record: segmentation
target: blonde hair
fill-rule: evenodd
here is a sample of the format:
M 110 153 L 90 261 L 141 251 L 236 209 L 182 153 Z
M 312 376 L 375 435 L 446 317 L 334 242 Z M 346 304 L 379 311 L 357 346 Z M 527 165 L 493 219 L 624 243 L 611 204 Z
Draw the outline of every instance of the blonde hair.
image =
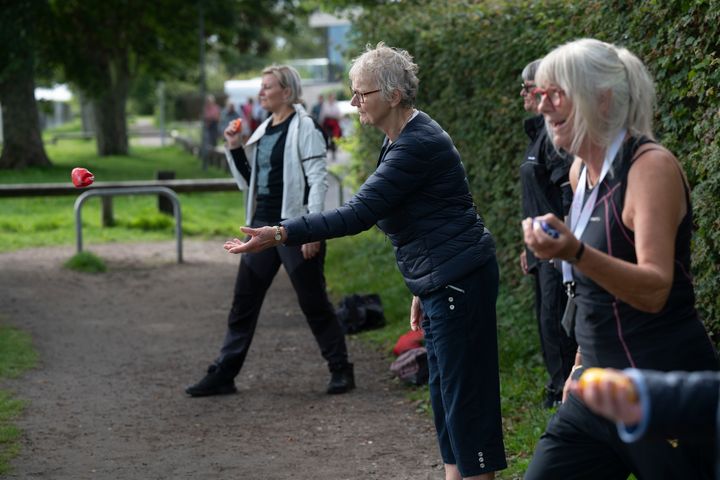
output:
M 413 57 L 405 50 L 386 46 L 383 42 L 379 42 L 375 48 L 367 43 L 365 52 L 353 60 L 349 73 L 351 81 L 360 77 L 367 78 L 376 82 L 383 98 L 389 101 L 394 91 L 399 91 L 401 99 L 399 104 L 404 107 L 413 107 L 417 93 L 419 81 L 417 77 L 418 67 L 413 61 Z
M 559 86 L 573 103 L 572 111 L 574 136 L 570 149 L 571 153 L 577 153 L 582 142 L 587 138 L 597 145 L 607 148 L 618 133 L 624 128 L 632 135 L 643 135 L 653 139 L 652 122 L 655 99 L 654 83 L 644 64 L 627 49 L 593 39 L 586 38 L 567 43 L 555 49 L 543 58 L 535 77 L 537 84 L 547 87 L 550 83 Z M 547 124 L 549 132 L 553 128 Z
M 286 100 L 289 105 L 302 103 L 302 89 L 300 75 L 293 67 L 285 65 L 273 65 L 266 68 L 262 72 L 263 75 L 268 74 L 273 75 L 278 81 L 281 87 L 290 89 L 290 97 Z

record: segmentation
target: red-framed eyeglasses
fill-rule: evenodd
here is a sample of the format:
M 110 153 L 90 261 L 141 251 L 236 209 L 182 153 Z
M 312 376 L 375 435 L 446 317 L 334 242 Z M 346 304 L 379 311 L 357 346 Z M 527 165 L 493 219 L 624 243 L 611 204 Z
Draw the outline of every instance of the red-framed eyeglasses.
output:
M 531 93 L 534 97 L 538 105 L 542 102 L 543 97 L 547 97 L 551 104 L 555 108 L 559 108 L 565 96 L 565 91 L 559 88 L 552 87 L 545 89 L 537 87 L 533 89 Z

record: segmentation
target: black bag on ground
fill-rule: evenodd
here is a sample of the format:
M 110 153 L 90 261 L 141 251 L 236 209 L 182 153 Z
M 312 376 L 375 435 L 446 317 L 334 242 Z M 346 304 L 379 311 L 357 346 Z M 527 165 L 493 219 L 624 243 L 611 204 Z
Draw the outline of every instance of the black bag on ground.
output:
M 340 302 L 336 310 L 336 314 L 339 322 L 345 334 L 353 334 L 361 331 L 374 329 L 383 327 L 385 324 L 385 318 L 381 300 L 379 294 L 370 294 L 366 295 L 353 294 L 344 297 Z
M 422 385 L 427 383 L 429 378 L 429 373 L 427 359 L 427 351 L 425 347 L 417 347 L 403 353 L 391 364 L 390 368 L 391 372 L 407 383 L 414 385 Z

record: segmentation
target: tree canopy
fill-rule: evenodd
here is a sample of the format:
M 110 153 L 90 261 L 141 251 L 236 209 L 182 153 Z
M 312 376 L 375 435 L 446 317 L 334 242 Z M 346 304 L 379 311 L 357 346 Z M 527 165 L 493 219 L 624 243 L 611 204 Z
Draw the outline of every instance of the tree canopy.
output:
M 195 2 L 179 0 L 108 0 L 101 2 L 86 0 L 50 0 L 51 27 L 47 33 L 48 39 L 39 51 L 42 57 L 60 65 L 66 79 L 71 83 L 92 103 L 97 127 L 98 150 L 101 155 L 127 153 L 126 101 L 133 81 L 143 75 L 157 80 L 168 78 L 198 78 L 199 28 L 201 17 L 204 25 L 203 43 L 221 53 L 234 51 L 259 55 L 265 53 L 271 46 L 271 33 L 278 28 L 291 28 L 293 15 L 297 8 L 293 2 L 280 0 L 259 2 L 251 0 L 206 0 Z

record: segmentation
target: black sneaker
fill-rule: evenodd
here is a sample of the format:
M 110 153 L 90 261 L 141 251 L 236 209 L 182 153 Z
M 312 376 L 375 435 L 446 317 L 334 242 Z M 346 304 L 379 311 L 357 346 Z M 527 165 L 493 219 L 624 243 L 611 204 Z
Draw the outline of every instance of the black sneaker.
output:
M 197 397 L 217 395 L 236 393 L 237 391 L 233 377 L 222 371 L 216 364 L 210 365 L 204 378 L 197 383 L 186 388 L 185 392 L 192 397 Z
M 345 393 L 355 388 L 354 372 L 353 363 L 347 363 L 346 365 L 338 369 L 331 371 L 331 378 L 326 389 L 328 394 L 340 394 Z

